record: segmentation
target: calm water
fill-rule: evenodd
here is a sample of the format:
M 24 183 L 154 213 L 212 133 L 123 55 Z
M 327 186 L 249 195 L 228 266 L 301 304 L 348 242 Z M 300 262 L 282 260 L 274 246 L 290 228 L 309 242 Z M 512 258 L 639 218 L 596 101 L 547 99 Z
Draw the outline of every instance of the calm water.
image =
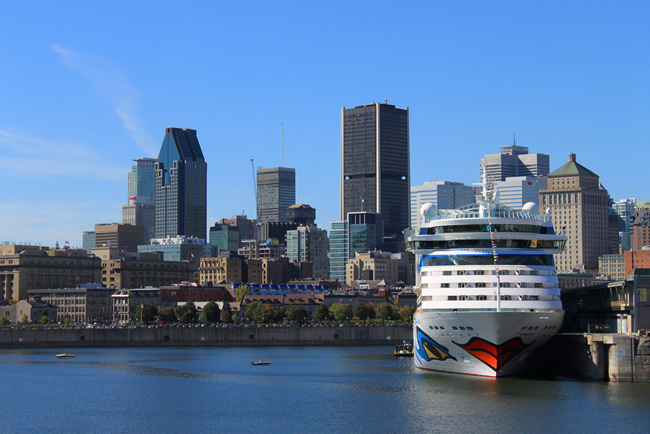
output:
M 217 348 L 75 349 L 76 359 L 59 361 L 54 355 L 65 350 L 0 350 L 2 401 L 0 433 L 212 433 L 380 433 L 497 432 L 528 433 L 582 432 L 637 433 L 650 431 L 650 383 L 591 383 L 568 380 L 512 379 L 497 380 L 415 372 L 410 359 L 394 359 L 391 347 L 316 347 L 292 348 Z M 251 366 L 251 360 L 273 360 L 272 366 Z

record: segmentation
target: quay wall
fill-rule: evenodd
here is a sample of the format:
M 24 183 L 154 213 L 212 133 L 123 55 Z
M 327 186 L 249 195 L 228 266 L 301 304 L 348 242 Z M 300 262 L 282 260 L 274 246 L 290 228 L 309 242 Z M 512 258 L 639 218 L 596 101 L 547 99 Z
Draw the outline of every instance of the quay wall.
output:
M 600 381 L 650 381 L 650 337 L 627 334 L 589 334 L 585 333 L 575 334 L 558 334 L 547 344 L 541 357 L 548 368 L 556 372 L 589 380 Z
M 334 346 L 393 345 L 412 340 L 412 326 L 400 325 L 398 326 L 366 326 L 270 327 L 179 327 L 127 328 L 63 329 L 52 328 L 38 329 L 20 328 L 0 330 L 0 348 L 65 347 L 118 347 L 141 346 L 292 346 Z

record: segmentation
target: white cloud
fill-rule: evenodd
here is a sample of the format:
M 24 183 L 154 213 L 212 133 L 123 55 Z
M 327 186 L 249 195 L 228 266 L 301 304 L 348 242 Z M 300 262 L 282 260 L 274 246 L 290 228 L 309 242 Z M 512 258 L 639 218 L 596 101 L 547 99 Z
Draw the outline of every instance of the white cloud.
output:
M 126 73 L 115 62 L 101 57 L 88 55 L 71 50 L 55 44 L 52 49 L 58 54 L 65 65 L 89 80 L 112 105 L 116 114 L 120 119 L 124 128 L 147 156 L 157 156 L 157 140 L 147 132 L 143 121 L 138 113 L 139 109 L 136 90 L 129 84 Z

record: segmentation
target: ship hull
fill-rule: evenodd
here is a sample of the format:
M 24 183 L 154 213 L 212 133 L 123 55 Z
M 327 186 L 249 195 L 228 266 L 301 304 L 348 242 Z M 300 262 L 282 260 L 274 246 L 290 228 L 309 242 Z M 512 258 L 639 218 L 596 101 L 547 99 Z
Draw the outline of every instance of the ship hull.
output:
M 530 366 L 535 352 L 546 342 L 558 332 L 563 320 L 563 311 L 482 311 L 443 311 L 431 309 L 421 309 L 416 312 L 413 329 L 414 343 L 414 362 L 416 367 L 425 371 L 434 371 L 488 377 L 502 377 L 524 373 Z

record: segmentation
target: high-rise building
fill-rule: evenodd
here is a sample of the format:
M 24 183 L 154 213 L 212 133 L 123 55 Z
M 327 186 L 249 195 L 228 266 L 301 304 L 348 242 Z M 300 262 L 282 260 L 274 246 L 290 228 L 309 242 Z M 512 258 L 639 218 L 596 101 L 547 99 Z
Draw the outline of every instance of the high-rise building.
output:
M 397 251 L 403 248 L 403 230 L 409 226 L 410 215 L 409 190 L 410 186 L 409 123 L 408 108 L 400 109 L 388 104 L 373 103 L 348 109 L 341 109 L 341 220 L 345 220 L 350 212 L 367 211 L 381 213 L 383 222 L 384 241 L 383 250 Z
M 538 205 L 539 199 L 539 190 L 547 188 L 547 180 L 544 176 L 539 178 L 532 176 L 517 176 L 513 177 L 509 177 L 504 181 L 496 181 L 493 183 L 496 193 L 494 200 L 497 203 L 513 208 L 521 208 L 527 203 L 532 202 Z
M 268 222 L 284 222 L 289 220 L 286 217 L 286 212 L 289 207 L 295 204 L 295 169 L 283 167 L 277 167 L 273 168 L 258 168 L 257 173 L 257 203 L 259 219 L 258 225 Z
M 162 238 L 181 236 L 188 236 L 206 239 L 207 225 L 207 166 L 195 130 L 175 128 L 167 128 L 166 132 L 155 167 L 155 238 Z
M 419 211 L 422 205 L 426 203 L 431 203 L 438 209 L 456 209 L 462 206 L 475 202 L 475 192 L 473 187 L 459 182 L 441 181 L 434 181 L 430 182 L 426 182 L 419 186 L 411 186 L 410 198 L 411 227 L 416 227 L 419 222 Z
M 132 166 L 131 171 L 127 175 L 127 186 L 128 200 L 137 197 L 148 197 L 151 204 L 153 204 L 155 199 L 155 165 L 158 159 L 152 158 L 140 158 L 133 160 L 136 164 Z
M 576 161 L 576 155 L 571 153 L 567 163 L 548 175 L 548 185 L 546 189 L 540 190 L 540 208 L 551 216 L 555 231 L 567 237 L 567 243 L 564 252 L 554 256 L 558 272 L 567 272 L 573 269 L 583 269 L 587 271 L 596 271 L 598 267 L 598 258 L 603 255 L 612 253 L 609 241 L 609 197 L 607 191 L 600 185 L 599 176 Z
M 138 251 L 138 246 L 144 244 L 144 227 L 139 225 L 123 224 L 107 224 L 95 225 L 95 247 L 111 247 L 116 248 L 119 253 L 133 253 Z
M 383 231 L 382 216 L 374 212 L 354 212 L 348 213 L 346 221 L 336 222 L 332 222 L 330 234 L 330 279 L 345 283 L 346 277 L 346 268 L 349 260 L 355 258 L 355 253 L 363 253 L 377 250 L 381 250 L 381 246 L 383 242 Z
M 631 250 L 631 242 L 632 224 L 636 202 L 636 198 L 629 198 L 627 199 L 623 199 L 612 204 L 612 209 L 619 218 L 618 224 L 619 244 L 622 245 L 624 250 Z
M 329 262 L 327 253 L 329 246 L 329 240 L 326 231 L 313 226 L 301 226 L 294 230 L 289 230 L 286 235 L 287 245 L 286 253 L 290 261 L 295 262 L 311 262 L 313 265 L 313 277 L 319 279 L 329 279 Z
M 134 160 L 136 164 L 132 166 L 131 170 L 127 175 L 127 185 L 128 203 L 122 207 L 122 224 L 143 225 L 145 229 L 144 234 L 146 242 L 155 236 L 155 165 L 157 161 L 155 158 L 141 158 Z
M 543 177 L 549 174 L 550 168 L 550 157 L 546 154 L 529 154 L 527 147 L 514 145 L 502 146 L 500 154 L 490 154 L 481 159 L 481 180 L 484 172 L 488 183 L 493 183 L 499 181 L 505 181 L 506 178 L 522 176 Z
M 222 251 L 226 251 L 237 252 L 240 246 L 240 233 L 237 228 L 226 223 L 217 223 L 209 229 L 209 242 L 212 246 L 216 246 Z

